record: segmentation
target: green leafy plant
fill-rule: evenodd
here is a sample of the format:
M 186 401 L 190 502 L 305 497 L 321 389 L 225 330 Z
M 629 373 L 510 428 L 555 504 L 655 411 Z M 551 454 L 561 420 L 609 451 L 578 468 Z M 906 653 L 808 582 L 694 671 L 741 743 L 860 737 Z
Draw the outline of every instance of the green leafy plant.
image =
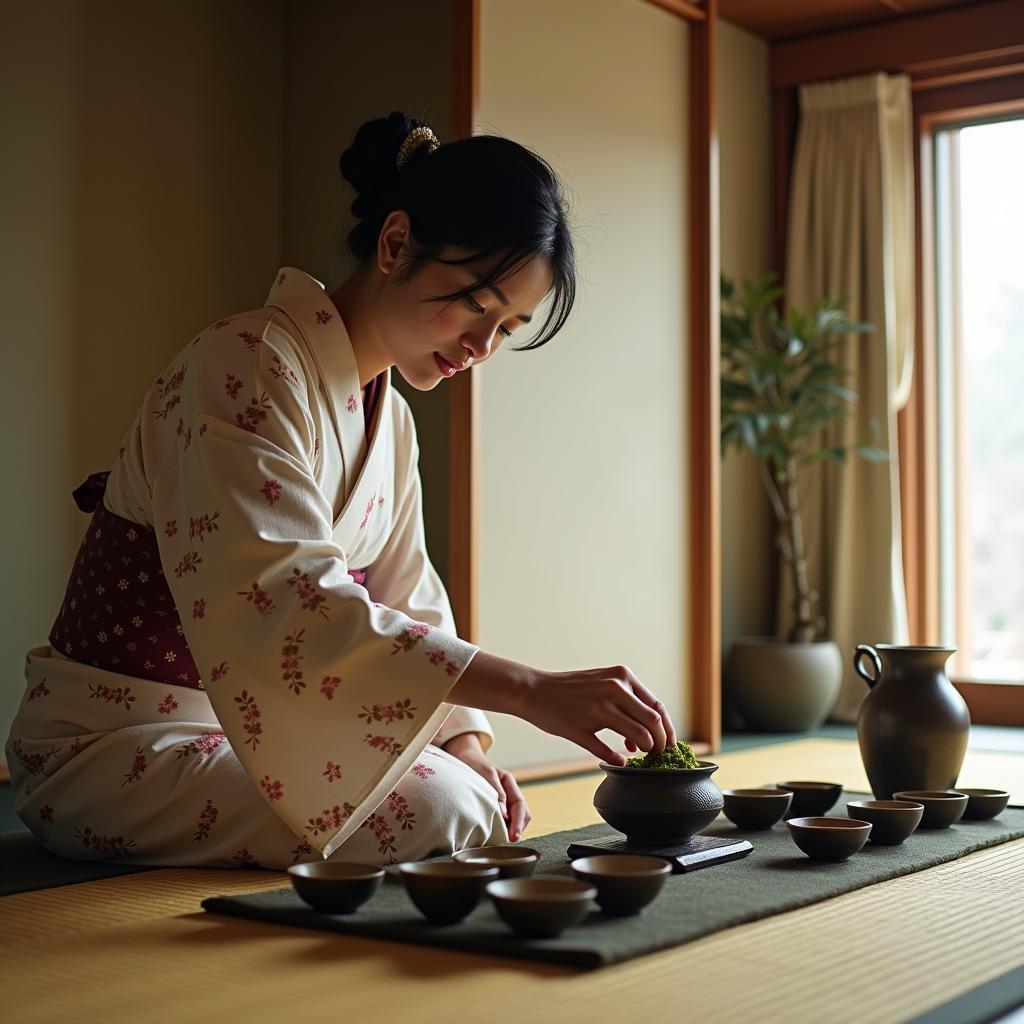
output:
M 721 277 L 721 453 L 732 447 L 749 451 L 757 464 L 776 519 L 776 545 L 793 579 L 794 621 L 787 638 L 791 643 L 816 640 L 825 627 L 824 619 L 813 611 L 819 595 L 809 582 L 799 484 L 800 469 L 815 463 L 846 460 L 851 450 L 870 461 L 886 461 L 889 454 L 867 443 L 848 445 L 831 443 L 825 428 L 847 414 L 858 395 L 841 383 L 848 371 L 833 358 L 836 350 L 846 344 L 846 336 L 873 331 L 873 324 L 850 322 L 840 304 L 830 297 L 823 298 L 807 313 L 789 306 L 786 319 L 780 315 L 776 304 L 785 290 L 776 285 L 777 275 L 772 272 L 757 282 L 745 281 L 740 292 L 726 276 Z M 869 429 L 878 437 L 879 423 L 873 417 Z

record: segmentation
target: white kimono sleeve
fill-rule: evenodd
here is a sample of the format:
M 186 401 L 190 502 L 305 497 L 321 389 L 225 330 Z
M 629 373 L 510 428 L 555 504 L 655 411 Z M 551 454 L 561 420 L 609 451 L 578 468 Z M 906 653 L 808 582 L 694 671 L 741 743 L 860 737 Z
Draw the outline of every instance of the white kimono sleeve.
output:
M 401 411 L 400 426 L 396 427 L 400 443 L 410 452 L 406 477 L 396 498 L 397 516 L 387 547 L 366 572 L 366 587 L 377 601 L 452 635 L 457 635 L 451 605 L 443 583 L 430 560 L 426 545 L 422 511 L 422 485 L 418 468 L 419 450 L 413 416 L 402 398 L 395 407 Z M 482 709 L 459 706 L 452 710 L 431 741 L 440 747 L 458 734 L 477 732 L 484 752 L 488 751 L 494 743 L 494 734 L 487 716 Z
M 350 836 L 412 765 L 452 709 L 444 699 L 479 648 L 434 625 L 378 603 L 349 575 L 346 553 L 333 539 L 333 510 L 313 476 L 315 433 L 308 403 L 316 385 L 302 373 L 295 350 L 255 319 L 248 351 L 210 336 L 195 348 L 176 385 L 180 390 L 178 459 L 152 481 L 153 524 L 159 542 L 161 562 L 213 710 L 245 770 L 286 825 L 326 857 Z

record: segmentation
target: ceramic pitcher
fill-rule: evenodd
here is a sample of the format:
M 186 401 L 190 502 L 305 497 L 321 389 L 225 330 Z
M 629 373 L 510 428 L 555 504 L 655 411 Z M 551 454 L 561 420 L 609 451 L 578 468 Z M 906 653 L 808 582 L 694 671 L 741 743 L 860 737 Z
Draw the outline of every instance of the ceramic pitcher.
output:
M 858 739 L 864 766 L 876 799 L 891 799 L 894 790 L 941 790 L 955 787 L 967 747 L 970 719 L 966 702 L 949 680 L 944 665 L 957 648 L 932 646 L 857 645 L 853 665 L 871 689 L 859 710 Z

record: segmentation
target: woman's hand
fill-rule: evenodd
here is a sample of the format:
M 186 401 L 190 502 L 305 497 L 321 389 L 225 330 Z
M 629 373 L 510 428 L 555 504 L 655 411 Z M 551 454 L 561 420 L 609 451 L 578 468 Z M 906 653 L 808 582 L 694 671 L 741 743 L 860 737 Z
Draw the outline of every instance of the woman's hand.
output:
M 571 740 L 609 764 L 623 766 L 626 758 L 602 742 L 594 733 L 610 728 L 623 736 L 628 750 L 659 753 L 678 742 L 675 729 L 663 703 L 624 666 L 618 665 L 604 668 L 562 672 L 539 672 L 523 691 L 519 716 L 547 732 Z
M 547 732 L 570 740 L 610 764 L 622 767 L 626 759 L 595 736 L 599 730 L 610 729 L 622 734 L 627 750 L 659 753 L 677 742 L 676 732 L 664 704 L 623 665 L 575 671 L 549 672 L 478 650 L 445 699 L 451 703 L 515 715 Z
M 507 771 L 496 767 L 487 757 L 476 733 L 465 733 L 454 737 L 441 748 L 463 761 L 489 782 L 498 794 L 501 811 L 507 822 L 510 841 L 518 841 L 531 818 L 526 801 L 513 775 Z

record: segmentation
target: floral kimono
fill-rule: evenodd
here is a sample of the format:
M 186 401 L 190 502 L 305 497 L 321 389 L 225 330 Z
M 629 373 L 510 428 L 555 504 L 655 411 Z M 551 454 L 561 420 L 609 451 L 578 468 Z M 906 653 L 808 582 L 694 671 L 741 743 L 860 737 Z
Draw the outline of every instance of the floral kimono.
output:
M 487 749 L 494 737 L 483 711 L 453 707 L 444 699 L 479 648 L 457 637 L 449 600 L 425 548 L 415 423 L 387 370 L 362 392 L 346 327 L 318 281 L 289 266 L 278 273 L 264 308 L 219 320 L 190 341 L 151 387 L 109 474 L 96 474 L 74 493 L 81 508 L 94 511 L 49 642 L 26 654 L 26 691 L 6 745 L 19 817 L 55 853 L 83 859 L 122 857 L 140 864 L 281 866 L 326 857 L 387 862 L 509 839 L 495 791 L 477 772 L 439 747 L 454 735 L 475 730 Z

